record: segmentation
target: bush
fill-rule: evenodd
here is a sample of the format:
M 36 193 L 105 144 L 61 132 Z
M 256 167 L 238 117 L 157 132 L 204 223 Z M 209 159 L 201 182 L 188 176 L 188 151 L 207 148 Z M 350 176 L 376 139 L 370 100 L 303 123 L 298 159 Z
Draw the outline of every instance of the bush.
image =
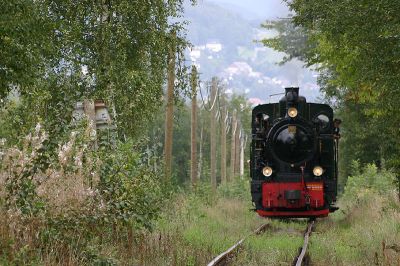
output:
M 98 188 L 100 192 L 98 198 L 99 204 L 104 205 L 104 211 L 101 212 L 103 216 L 102 219 L 115 222 L 132 223 L 139 227 L 143 226 L 149 228 L 151 227 L 152 223 L 158 216 L 164 198 L 162 192 L 163 176 L 147 168 L 147 166 L 142 164 L 140 155 L 134 151 L 132 142 L 118 144 L 116 150 L 112 152 L 106 151 L 101 155 L 102 163 L 100 169 L 100 182 Z
M 248 179 L 236 177 L 233 181 L 223 185 L 218 186 L 218 195 L 224 198 L 234 198 L 246 200 L 250 201 L 251 199 L 250 194 L 251 196 L 250 189 L 250 184 Z
M 395 174 L 389 171 L 385 170 L 378 171 L 377 167 L 373 164 L 368 164 L 363 171 L 360 171 L 360 167 L 357 162 L 353 162 L 353 167 L 352 165 L 354 175 L 348 178 L 347 182 L 343 196 L 343 201 L 352 202 L 362 199 L 364 194 L 369 193 L 378 194 L 384 196 L 388 194 L 393 195 L 396 190 L 396 178 Z
M 21 259 L 22 253 L 29 257 L 26 261 L 41 260 L 49 260 L 53 263 L 65 260 L 71 260 L 78 264 L 83 262 L 91 264 L 100 261 L 112 264 L 113 258 L 101 254 L 102 244 L 133 236 L 133 229 L 150 228 L 158 217 L 163 203 L 168 195 L 168 187 L 157 172 L 146 165 L 139 154 L 140 148 L 133 145 L 132 141 L 114 143 L 113 148 L 109 145 L 94 151 L 95 139 L 91 125 L 85 122 L 70 132 L 68 140 L 58 145 L 58 149 L 50 154 L 47 148 L 48 136 L 39 124 L 22 142 L 20 146 L 6 147 L 5 141 L 1 141 L 0 152 L 0 225 L 0 247 L 4 247 L 4 253 L 0 252 L 0 261 L 6 256 L 6 260 Z

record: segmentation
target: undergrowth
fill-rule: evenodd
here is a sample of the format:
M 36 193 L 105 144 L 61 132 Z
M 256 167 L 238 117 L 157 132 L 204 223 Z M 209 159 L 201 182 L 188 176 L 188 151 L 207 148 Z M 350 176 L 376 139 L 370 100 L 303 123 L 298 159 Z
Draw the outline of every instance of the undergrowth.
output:
M 110 145 L 97 142 L 93 126 L 84 122 L 73 129 L 63 143 L 58 144 L 58 148 L 52 150 L 48 147 L 49 143 L 48 136 L 40 124 L 24 139 L 16 145 L 7 145 L 6 141 L 1 141 L 0 154 L 0 265 L 194 265 L 205 264 L 215 256 L 260 225 L 262 221 L 252 210 L 248 180 L 238 178 L 226 185 L 220 186 L 215 194 L 207 182 L 201 182 L 193 189 L 186 190 L 178 189 L 170 182 L 164 182 L 158 170 L 148 166 L 140 155 L 140 147 L 128 141 L 122 142 L 117 141 Z
M 383 170 L 378 171 L 375 165 L 369 165 L 361 172 L 356 162 L 355 169 L 357 170 L 353 176 L 349 177 L 345 191 L 339 202 L 339 210 L 317 224 L 317 228 L 311 239 L 310 252 L 313 265 L 400 265 L 400 206 L 395 189 L 395 175 L 389 171 Z
M 117 246 L 132 245 L 142 230 L 150 230 L 160 215 L 163 203 L 170 195 L 169 185 L 160 181 L 159 174 L 143 163 L 139 152 L 140 148 L 129 142 L 115 142 L 113 147 L 96 144 L 96 133 L 91 125 L 85 121 L 80 125 L 76 126 L 55 151 L 51 149 L 48 136 L 40 124 L 24 139 L 16 145 L 7 146 L 6 140 L 2 140 L 0 151 L 0 265 L 91 265 L 95 264 L 112 265 L 121 263 Z

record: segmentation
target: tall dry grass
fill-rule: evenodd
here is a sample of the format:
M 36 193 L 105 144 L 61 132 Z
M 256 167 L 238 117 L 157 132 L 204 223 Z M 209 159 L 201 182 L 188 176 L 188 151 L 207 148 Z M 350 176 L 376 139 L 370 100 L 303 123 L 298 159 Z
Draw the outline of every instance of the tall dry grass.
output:
M 71 132 L 68 140 L 57 148 L 55 152 L 58 156 L 54 159 L 50 159 L 46 145 L 49 137 L 38 123 L 33 132 L 24 138 L 20 146 L 7 147 L 6 140 L 1 140 L 0 155 L 1 164 L 0 171 L 0 242 L 3 247 L 0 256 L 4 256 L 11 261 L 18 261 L 18 254 L 28 259 L 37 258 L 44 255 L 31 254 L 36 250 L 44 247 L 42 232 L 51 230 L 49 223 L 53 222 L 52 218 L 67 217 L 73 213 L 70 217 L 91 211 L 88 203 L 95 197 L 97 192 L 93 189 L 93 185 L 98 182 L 99 176 L 95 170 L 97 161 L 91 154 L 89 147 L 92 137 L 88 127 L 80 132 L 76 131 Z M 45 256 L 39 259 L 44 261 L 51 260 Z M 70 255 L 68 261 L 74 261 Z
M 373 165 L 367 165 L 362 172 L 350 177 L 344 194 L 339 201 L 340 209 L 328 218 L 317 224 L 317 229 L 311 240 L 311 244 L 310 249 L 313 265 L 400 265 L 400 203 L 398 200 L 395 183 L 395 175 L 389 171 L 384 170 L 380 171 Z

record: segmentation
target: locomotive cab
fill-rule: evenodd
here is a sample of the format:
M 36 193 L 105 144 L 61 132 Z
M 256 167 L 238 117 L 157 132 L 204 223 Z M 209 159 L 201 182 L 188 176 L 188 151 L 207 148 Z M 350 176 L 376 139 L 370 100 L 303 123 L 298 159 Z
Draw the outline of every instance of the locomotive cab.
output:
M 251 186 L 252 200 L 259 215 L 269 217 L 322 217 L 327 216 L 329 212 L 337 209 L 334 205 L 337 193 L 337 143 L 338 139 L 334 137 L 333 111 L 331 107 L 325 104 L 307 103 L 306 99 L 299 95 L 299 88 L 285 88 L 285 95 L 278 103 L 259 105 L 252 110 L 252 123 L 251 166 Z

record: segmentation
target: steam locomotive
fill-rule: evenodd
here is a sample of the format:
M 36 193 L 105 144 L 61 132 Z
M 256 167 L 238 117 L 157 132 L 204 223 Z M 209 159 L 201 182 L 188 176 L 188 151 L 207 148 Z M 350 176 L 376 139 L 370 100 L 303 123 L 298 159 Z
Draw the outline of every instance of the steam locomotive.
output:
M 305 218 L 326 217 L 329 213 L 338 209 L 335 205 L 337 194 L 338 166 L 338 127 L 333 119 L 333 111 L 331 107 L 325 104 L 307 103 L 305 97 L 299 96 L 299 88 L 295 87 L 285 88 L 285 94 L 279 103 L 265 104 L 256 106 L 252 111 L 252 136 L 250 166 L 252 200 L 256 211 L 260 216 L 269 217 L 294 218 Z

